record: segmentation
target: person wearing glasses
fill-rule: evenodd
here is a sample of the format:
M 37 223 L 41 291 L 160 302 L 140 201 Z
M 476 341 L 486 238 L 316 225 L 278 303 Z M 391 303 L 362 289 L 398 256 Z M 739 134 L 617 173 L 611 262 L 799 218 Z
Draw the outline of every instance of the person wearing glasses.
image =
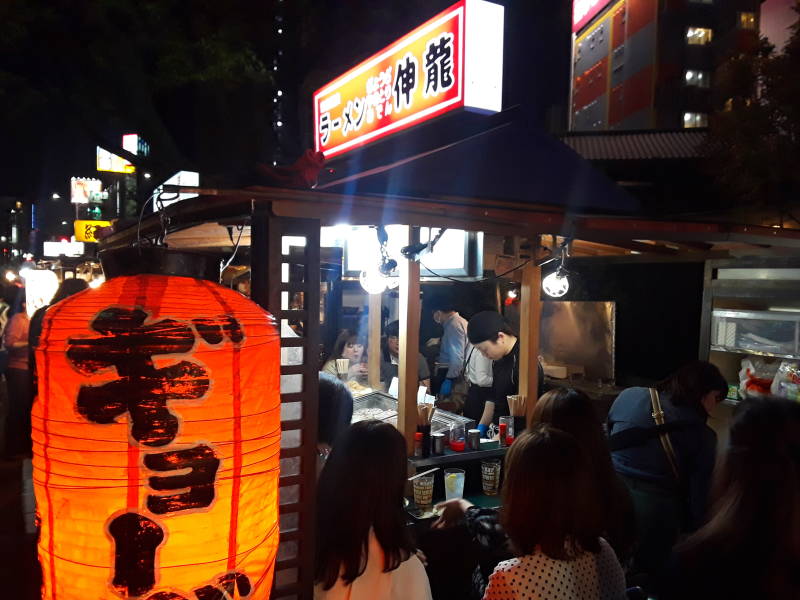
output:
M 385 333 L 385 340 L 382 348 L 381 363 L 381 380 L 388 391 L 392 379 L 398 377 L 399 355 L 399 321 L 393 321 L 386 326 Z M 430 371 L 425 357 L 420 353 L 418 357 L 418 375 L 419 385 L 430 389 Z

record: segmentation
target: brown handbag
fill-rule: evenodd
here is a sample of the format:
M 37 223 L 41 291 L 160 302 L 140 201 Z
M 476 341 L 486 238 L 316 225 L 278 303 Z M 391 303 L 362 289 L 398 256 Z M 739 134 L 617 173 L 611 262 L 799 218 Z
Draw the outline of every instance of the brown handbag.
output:
M 659 437 L 674 476 L 679 485 L 681 481 L 676 455 L 670 439 L 669 434 L 665 431 L 660 431 Z M 654 387 L 649 389 L 651 399 L 652 413 L 656 425 L 661 426 L 665 425 L 664 412 L 662 408 L 658 392 Z

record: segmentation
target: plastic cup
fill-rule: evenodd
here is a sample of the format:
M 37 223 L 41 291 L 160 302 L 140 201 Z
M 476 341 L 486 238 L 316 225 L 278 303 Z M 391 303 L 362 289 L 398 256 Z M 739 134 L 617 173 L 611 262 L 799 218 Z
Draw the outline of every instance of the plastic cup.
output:
M 337 373 L 340 379 L 347 379 L 349 372 L 349 367 L 350 359 L 336 359 L 336 367 Z
M 416 478 L 412 481 L 413 487 L 414 502 L 419 507 L 429 507 L 432 505 L 432 501 L 434 482 L 434 473 Z
M 482 486 L 484 494 L 490 496 L 494 496 L 498 494 L 499 488 L 501 465 L 500 461 L 496 459 L 481 460 L 481 466 Z
M 464 484 L 465 480 L 465 473 L 464 469 L 450 468 L 444 470 L 444 483 L 446 500 L 459 499 L 463 497 Z
M 514 417 L 510 416 L 501 416 L 499 419 L 500 430 L 501 432 L 499 443 L 500 441 L 500 446 L 505 446 L 509 445 L 508 440 L 503 437 L 503 430 L 505 429 L 505 435 L 513 440 L 515 436 L 514 427 Z M 502 427 L 505 424 L 505 428 Z
M 450 425 L 449 436 L 449 442 L 451 450 L 456 451 L 464 451 L 466 444 L 466 433 L 464 424 L 454 423 Z

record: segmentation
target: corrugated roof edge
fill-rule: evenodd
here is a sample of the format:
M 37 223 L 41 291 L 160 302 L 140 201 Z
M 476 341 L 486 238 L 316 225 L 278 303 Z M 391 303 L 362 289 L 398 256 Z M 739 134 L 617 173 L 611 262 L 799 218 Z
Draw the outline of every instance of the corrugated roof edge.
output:
M 560 140 L 578 154 L 588 160 L 677 160 L 698 158 L 702 156 L 700 149 L 707 136 L 707 129 L 696 129 L 583 132 L 569 132 L 558 136 Z

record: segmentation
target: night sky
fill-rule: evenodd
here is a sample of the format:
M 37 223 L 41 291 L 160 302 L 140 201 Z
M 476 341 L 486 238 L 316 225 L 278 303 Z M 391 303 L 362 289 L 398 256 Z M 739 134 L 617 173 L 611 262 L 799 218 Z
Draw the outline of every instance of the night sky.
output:
M 767 0 L 762 4 L 761 11 L 761 31 L 770 41 L 776 48 L 781 49 L 786 42 L 789 36 L 789 26 L 796 21 L 797 15 L 791 8 L 796 5 L 796 0 Z
M 229 27 L 241 27 L 262 61 L 269 66 L 277 48 L 283 52 L 277 81 L 259 87 L 237 86 L 227 82 L 210 92 L 208 86 L 187 84 L 140 99 L 144 102 L 152 100 L 180 151 L 181 165 L 169 157 L 161 167 L 165 171 L 194 167 L 206 172 L 228 173 L 246 169 L 250 163 L 270 161 L 278 145 L 282 162 L 290 162 L 311 144 L 311 95 L 313 90 L 448 6 L 452 0 L 391 0 L 378 3 L 369 0 L 273 2 L 238 1 L 223 15 L 212 2 L 192 2 L 193 12 L 177 16 L 195 34 L 181 36 L 199 47 L 217 33 L 205 24 L 222 18 Z M 117 144 L 122 133 L 136 131 L 134 115 L 125 113 L 123 100 L 105 114 L 78 115 L 57 91 L 66 89 L 77 95 L 71 83 L 75 77 L 103 95 L 108 88 L 126 84 L 126 64 L 133 71 L 138 63 L 128 59 L 120 48 L 158 52 L 162 47 L 146 47 L 147 32 L 137 28 L 138 10 L 98 25 L 88 2 L 70 3 L 69 18 L 55 10 L 46 15 L 50 22 L 35 14 L 27 22 L 17 16 L 23 11 L 35 12 L 37 3 L 8 2 L 0 11 L 0 34 L 5 33 L 6 47 L 0 49 L 0 121 L 3 142 L 0 166 L 0 197 L 17 196 L 40 201 L 55 192 L 67 199 L 69 176 L 96 176 L 94 151 L 98 134 Z M 568 93 L 569 51 L 569 3 L 506 0 L 506 105 L 527 104 L 531 116 L 544 124 L 549 115 L 563 118 Z M 285 88 L 282 139 L 276 140 L 270 126 L 274 91 Z M 21 34 L 13 47 L 7 31 L 15 21 L 29 28 L 30 35 Z M 164 158 L 157 140 L 150 140 L 156 164 Z M 274 15 L 283 17 L 283 36 L 276 35 Z M 37 93 L 51 82 L 56 93 L 48 96 Z M 159 59 L 151 55 L 143 62 L 147 67 Z M 116 60 L 120 63 L 110 70 L 107 63 Z M 152 4 L 130 2 L 131 7 Z M 235 4 L 243 14 L 233 14 Z

